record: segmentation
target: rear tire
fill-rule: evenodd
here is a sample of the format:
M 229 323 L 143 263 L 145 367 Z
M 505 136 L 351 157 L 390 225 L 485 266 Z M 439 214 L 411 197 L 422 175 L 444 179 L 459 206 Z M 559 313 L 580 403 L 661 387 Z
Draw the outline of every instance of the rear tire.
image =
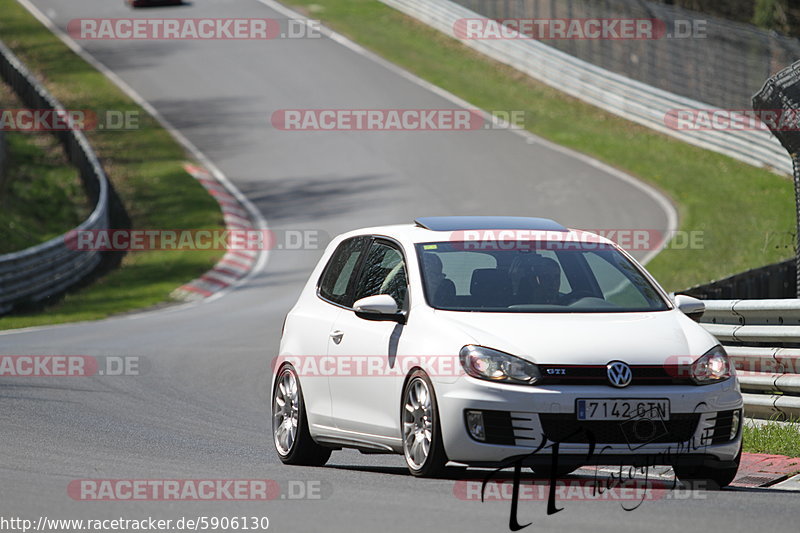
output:
M 734 461 L 736 466 L 727 468 L 714 468 L 703 466 L 694 466 L 688 467 L 674 466 L 674 470 L 676 475 L 681 482 L 692 488 L 718 490 L 727 486 L 735 479 L 740 463 L 742 451 L 741 448 Z M 705 483 L 705 487 L 701 486 Z
M 304 400 L 298 376 L 292 366 L 287 364 L 280 368 L 274 387 L 272 395 L 272 425 L 273 443 L 280 459 L 284 464 L 312 466 L 321 466 L 325 464 L 331 455 L 332 450 L 317 444 L 312 438 L 308 428 Z
M 427 375 L 422 370 L 416 370 L 410 375 L 403 392 L 401 406 L 401 426 L 404 456 L 411 475 L 419 477 L 440 477 L 445 475 L 447 459 L 444 448 L 439 420 L 438 407 L 433 387 Z

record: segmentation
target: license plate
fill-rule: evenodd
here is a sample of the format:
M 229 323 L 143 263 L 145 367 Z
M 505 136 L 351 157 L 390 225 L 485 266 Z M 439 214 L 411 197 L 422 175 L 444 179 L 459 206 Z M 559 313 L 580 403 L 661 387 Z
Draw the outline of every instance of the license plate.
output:
M 578 399 L 576 407 L 578 420 L 625 420 L 643 418 L 658 420 L 669 420 L 670 408 L 669 399 Z

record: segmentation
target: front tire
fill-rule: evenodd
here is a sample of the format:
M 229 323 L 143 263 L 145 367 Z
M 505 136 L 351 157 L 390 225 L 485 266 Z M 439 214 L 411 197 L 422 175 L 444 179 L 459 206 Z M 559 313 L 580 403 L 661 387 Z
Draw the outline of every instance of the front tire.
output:
M 272 423 L 273 443 L 280 459 L 284 464 L 312 466 L 321 466 L 325 464 L 331 455 L 332 450 L 319 445 L 313 441 L 308 428 L 304 400 L 299 380 L 293 367 L 285 364 L 280 370 L 276 379 L 272 396 Z
M 401 410 L 401 421 L 404 457 L 411 474 L 418 477 L 436 477 L 445 474 L 447 460 L 441 434 L 441 426 L 439 421 L 438 406 L 433 387 L 427 375 L 422 370 L 416 370 L 411 374 L 403 391 Z

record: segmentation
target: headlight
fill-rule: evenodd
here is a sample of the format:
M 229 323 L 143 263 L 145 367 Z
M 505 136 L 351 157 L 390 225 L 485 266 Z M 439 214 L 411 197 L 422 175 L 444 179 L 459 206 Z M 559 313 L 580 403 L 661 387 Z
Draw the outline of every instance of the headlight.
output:
M 475 378 L 500 382 L 522 384 L 534 384 L 541 379 L 541 375 L 536 365 L 523 359 L 498 351 L 476 345 L 467 345 L 460 350 L 460 361 L 467 374 Z
M 719 345 L 717 345 L 706 353 L 692 364 L 691 371 L 691 378 L 697 384 L 708 384 L 722 381 L 730 378 L 733 372 L 729 359 L 723 347 Z

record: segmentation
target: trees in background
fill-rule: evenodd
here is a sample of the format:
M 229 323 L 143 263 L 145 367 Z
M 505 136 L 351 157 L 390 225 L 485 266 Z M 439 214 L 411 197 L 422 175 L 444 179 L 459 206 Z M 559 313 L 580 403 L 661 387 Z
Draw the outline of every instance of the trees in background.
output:
M 725 19 L 754 24 L 759 27 L 795 37 L 800 37 L 800 0 L 723 0 L 719 1 L 699 0 L 659 0 L 663 3 L 678 6 Z

